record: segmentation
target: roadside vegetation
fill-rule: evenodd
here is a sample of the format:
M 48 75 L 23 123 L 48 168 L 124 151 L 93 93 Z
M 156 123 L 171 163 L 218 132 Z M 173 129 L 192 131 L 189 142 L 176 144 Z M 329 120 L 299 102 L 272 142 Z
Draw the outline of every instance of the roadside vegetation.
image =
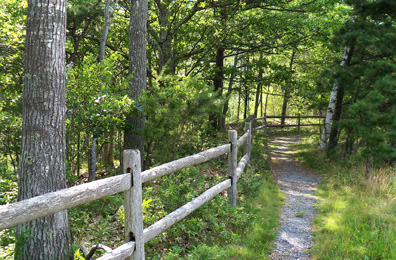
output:
M 233 208 L 228 205 L 228 198 L 225 191 L 159 236 L 146 244 L 146 259 L 258 259 L 265 259 L 270 252 L 277 232 L 279 214 L 283 199 L 279 190 L 270 173 L 269 166 L 265 152 L 266 139 L 260 133 L 254 137 L 254 144 L 252 148 L 252 161 L 247 170 L 238 181 L 238 196 L 237 207 Z M 145 228 L 189 201 L 210 187 L 227 178 L 227 161 L 225 157 L 207 163 L 185 169 L 144 185 L 143 207 Z M 98 244 L 102 244 L 114 248 L 123 243 L 123 194 L 117 194 L 69 210 L 69 216 L 74 242 L 73 247 L 75 254 L 75 259 L 84 260 L 84 254 L 82 248 L 89 250 Z M 0 255 L 2 259 L 13 259 L 15 236 L 15 229 L 9 229 L 1 233 Z M 4 191 L 1 198 L 1 202 L 16 201 L 16 182 L 11 177 L 0 185 Z M 213 146 L 225 141 L 227 136 L 223 135 L 210 141 Z M 94 256 L 98 258 L 105 250 L 98 250 Z
M 318 198 L 317 205 L 318 213 L 314 220 L 314 245 L 311 251 L 314 259 L 396 259 L 396 169 L 388 165 L 375 165 L 372 169 L 370 178 L 366 179 L 366 168 L 365 161 L 357 154 L 345 156 L 340 150 L 335 151 L 329 158 L 325 152 L 319 152 L 317 137 L 306 140 L 295 147 L 298 159 L 316 171 L 321 176 L 323 181 L 318 187 L 316 194 Z

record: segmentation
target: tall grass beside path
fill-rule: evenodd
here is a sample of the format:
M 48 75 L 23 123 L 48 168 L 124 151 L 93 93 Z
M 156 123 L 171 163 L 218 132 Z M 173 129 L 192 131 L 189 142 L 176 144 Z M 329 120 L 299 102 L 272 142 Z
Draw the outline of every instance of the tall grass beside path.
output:
M 317 150 L 317 141 L 309 140 L 294 147 L 297 152 L 296 157 L 321 175 L 323 181 L 316 191 L 318 212 L 314 220 L 314 245 L 311 251 L 313 259 L 349 259 L 353 260 L 358 259 L 370 260 L 375 259 L 396 259 L 396 171 L 388 166 L 373 170 L 372 177 L 369 181 L 365 179 L 365 172 L 364 163 L 358 161 L 352 157 L 328 159 L 325 154 Z

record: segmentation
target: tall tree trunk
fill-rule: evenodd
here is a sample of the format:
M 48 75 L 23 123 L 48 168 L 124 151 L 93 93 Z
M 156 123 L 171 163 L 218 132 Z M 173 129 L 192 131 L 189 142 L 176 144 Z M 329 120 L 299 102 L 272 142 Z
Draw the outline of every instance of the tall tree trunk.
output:
M 99 55 L 99 62 L 102 63 L 105 59 L 105 47 L 108 35 L 108 33 L 110 25 L 110 13 L 109 15 L 110 0 L 106 0 L 105 3 L 104 16 L 105 20 L 100 42 Z
M 213 81 L 214 85 L 214 89 L 215 95 L 221 96 L 223 88 L 224 67 L 224 48 L 221 46 L 217 48 L 216 55 L 216 66 L 215 77 Z M 215 131 L 219 130 L 220 117 L 220 113 L 218 112 L 213 112 L 209 117 L 210 122 L 212 127 Z
M 232 89 L 235 75 L 235 71 L 238 61 L 238 52 L 237 52 L 234 58 L 233 70 L 230 77 L 228 88 L 226 96 L 226 100 L 224 104 L 222 113 L 220 129 L 225 129 L 225 121 L 226 117 L 229 107 L 229 100 L 232 93 Z
M 248 103 L 249 99 L 249 93 L 247 84 L 245 84 L 245 98 L 244 102 L 245 100 L 244 105 L 244 119 L 246 119 L 248 114 L 249 102 Z
M 285 88 L 283 100 L 281 116 L 281 125 L 285 125 L 286 118 L 285 118 L 287 114 L 287 110 L 289 98 L 290 92 L 290 86 L 286 86 Z M 292 54 L 289 67 L 291 71 L 293 69 L 293 65 L 294 59 L 296 52 L 297 51 L 293 48 Z
M 338 82 L 337 81 L 338 89 L 336 99 L 335 109 L 333 117 L 333 121 L 329 137 L 329 141 L 328 148 L 330 150 L 334 148 L 338 145 L 338 131 L 339 133 L 338 124 L 339 120 L 340 122 L 342 111 L 342 106 L 344 94 L 344 90 L 343 86 L 338 84 Z M 353 53 L 354 49 L 354 46 L 350 47 L 346 46 L 344 50 L 341 63 L 341 67 L 349 66 Z M 323 136 L 322 139 L 324 139 Z
M 241 91 L 242 91 L 239 87 L 238 94 L 238 101 L 237 114 L 237 118 L 235 119 L 239 120 L 240 111 L 241 101 Z
M 270 88 L 270 84 L 269 84 L 267 89 L 266 98 L 265 106 L 264 113 L 265 115 L 269 115 L 267 113 L 268 104 L 268 100 Z
M 260 89 L 261 95 L 260 102 L 261 100 L 260 104 L 261 103 L 260 107 L 261 109 L 261 115 L 259 116 L 263 117 L 263 112 L 264 114 L 263 109 L 264 109 L 263 106 L 263 83 L 261 86 L 261 91 Z
M 29 0 L 26 32 L 23 95 L 23 111 L 21 153 L 21 157 L 19 169 L 19 184 L 18 201 L 61 189 L 66 188 L 65 160 L 66 156 L 66 111 L 65 84 L 66 80 L 65 61 L 66 15 L 66 0 L 55 1 Z M 71 248 L 71 238 L 67 210 L 17 226 L 17 232 L 16 259 L 73 259 Z
M 133 100 L 138 99 L 142 92 L 146 91 L 147 65 L 146 47 L 147 37 L 147 31 L 146 27 L 147 23 L 148 8 L 148 4 L 146 0 L 141 1 L 137 0 L 131 0 L 131 10 L 129 28 L 129 75 L 133 76 L 130 81 L 128 92 L 129 97 Z M 125 130 L 124 139 L 124 149 L 139 149 L 142 159 L 144 156 L 144 143 L 143 132 L 145 125 L 145 116 L 139 111 L 137 116 L 127 116 L 126 123 L 127 126 Z
M 105 57 L 105 47 L 107 39 L 110 23 L 109 8 L 110 4 L 110 0 L 106 0 L 105 5 L 104 14 L 105 22 L 101 37 L 100 43 L 99 54 L 99 62 L 103 64 Z M 96 178 L 96 172 L 97 158 L 96 154 L 97 142 L 98 138 L 94 133 L 93 135 L 91 148 L 89 170 L 89 181 L 94 181 Z
M 263 64 L 263 55 L 261 51 L 260 53 L 259 64 L 258 81 L 259 81 L 257 85 L 255 100 L 254 114 L 254 118 L 257 118 L 258 112 L 260 94 L 260 90 L 262 89 Z
M 107 165 L 113 167 L 114 165 L 113 153 L 114 147 L 114 133 L 115 135 L 114 127 L 113 127 L 110 132 L 105 135 L 104 138 L 109 141 L 107 142 L 105 142 L 104 145 L 103 159 L 106 164 Z
M 104 15 L 105 19 L 105 23 L 102 34 L 100 45 L 99 60 L 102 64 L 105 58 L 105 46 L 107 39 L 109 29 L 110 25 L 110 13 L 109 15 L 110 0 L 106 0 L 105 5 Z M 113 156 L 114 128 L 112 128 L 110 132 L 111 133 L 106 134 L 104 138 L 109 141 L 104 143 L 104 160 L 107 165 L 114 166 Z
M 323 150 L 327 147 L 327 141 L 329 137 L 330 133 L 330 128 L 331 122 L 334 112 L 335 103 L 337 95 L 338 89 L 338 82 L 339 81 L 335 80 L 330 97 L 326 116 L 324 126 L 323 132 L 320 143 L 320 149 Z

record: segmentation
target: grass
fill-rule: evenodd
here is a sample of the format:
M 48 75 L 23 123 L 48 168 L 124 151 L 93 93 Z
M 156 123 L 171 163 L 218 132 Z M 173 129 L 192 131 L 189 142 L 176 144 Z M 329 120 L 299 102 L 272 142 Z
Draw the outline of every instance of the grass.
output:
M 366 180 L 364 164 L 353 157 L 328 159 L 324 153 L 318 152 L 317 147 L 317 142 L 312 140 L 296 146 L 298 158 L 321 175 L 323 182 L 319 186 L 316 194 L 319 198 L 318 205 L 318 213 L 314 220 L 314 245 L 311 252 L 314 259 L 396 259 L 396 181 L 394 168 L 384 167 L 373 170 L 371 180 Z
M 228 198 L 224 196 L 218 196 L 195 212 L 189 217 L 177 224 L 166 232 L 159 238 L 148 244 L 146 248 L 154 248 L 152 252 L 147 252 L 147 259 L 252 259 L 266 259 L 272 248 L 279 223 L 279 212 L 284 199 L 269 172 L 269 167 L 264 152 L 265 140 L 260 136 L 256 136 L 256 143 L 252 149 L 252 163 L 238 182 L 238 196 L 237 207 L 231 208 L 228 204 Z

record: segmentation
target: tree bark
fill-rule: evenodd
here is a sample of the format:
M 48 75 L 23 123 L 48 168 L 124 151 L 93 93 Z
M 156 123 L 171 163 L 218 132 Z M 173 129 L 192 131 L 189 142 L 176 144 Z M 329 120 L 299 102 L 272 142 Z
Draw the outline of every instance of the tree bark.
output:
M 331 121 L 334 113 L 335 101 L 337 96 L 338 88 L 338 82 L 339 81 L 335 80 L 330 97 L 326 116 L 324 126 L 323 132 L 320 143 L 320 149 L 323 150 L 327 147 L 327 141 L 329 137 L 330 133 L 330 131 Z
M 328 148 L 330 150 L 334 148 L 338 145 L 338 131 L 339 133 L 338 124 L 339 120 L 340 122 L 342 111 L 342 106 L 344 94 L 344 90 L 343 86 L 338 84 L 338 82 L 337 81 L 338 87 L 338 92 L 337 90 L 335 109 L 333 117 L 333 121 L 329 137 L 329 141 Z M 341 63 L 341 67 L 349 66 L 354 50 L 354 46 L 350 47 L 351 46 L 346 46 L 344 50 Z
M 129 73 L 132 77 L 129 84 L 128 95 L 132 100 L 138 99 L 142 92 L 146 90 L 147 66 L 146 62 L 147 58 L 146 54 L 147 30 L 146 23 L 147 25 L 148 5 L 147 0 L 140 1 L 138 0 L 131 0 L 131 11 L 129 27 Z M 136 116 L 127 116 L 127 120 L 124 138 L 124 149 L 139 149 L 142 159 L 144 155 L 143 151 L 144 147 L 143 130 L 145 126 L 145 118 L 142 112 L 139 111 Z
M 105 21 L 100 43 L 99 58 L 99 63 L 103 63 L 105 59 L 105 50 L 110 24 L 110 16 L 109 12 L 110 4 L 111 0 L 106 0 L 105 3 L 104 15 Z M 114 127 L 110 132 L 105 135 L 105 140 L 109 139 L 109 142 L 105 142 L 104 145 L 104 161 L 105 161 L 107 165 L 113 166 L 114 165 L 113 158 L 113 143 Z
M 65 84 L 66 80 L 65 61 L 66 15 L 66 0 L 53 1 L 29 0 L 26 32 L 23 95 L 23 112 L 21 157 L 19 169 L 19 188 L 18 197 L 19 201 L 61 189 L 66 188 L 65 160 L 66 156 L 66 111 Z M 70 228 L 68 222 L 68 214 L 66 210 L 55 214 L 26 223 L 17 227 L 16 259 L 72 259 Z
M 259 81 L 257 86 L 256 93 L 255 101 L 254 114 L 254 118 L 257 118 L 258 113 L 258 109 L 260 102 L 259 103 L 260 96 L 260 92 L 262 88 L 263 69 L 263 55 L 261 51 L 260 53 L 259 64 L 258 81 Z
M 105 58 L 105 47 L 108 35 L 108 33 L 110 25 L 110 16 L 109 14 L 110 0 L 106 0 L 105 3 L 104 16 L 105 20 L 104 27 L 102 33 L 100 42 L 99 55 L 99 62 L 102 64 Z
M 285 125 L 285 117 L 287 113 L 287 108 L 289 99 L 290 91 L 289 87 L 287 85 L 284 92 L 284 95 L 282 107 L 281 118 L 281 125 Z M 291 71 L 293 69 L 293 65 L 294 59 L 296 52 L 297 51 L 293 48 L 290 64 L 289 67 Z M 281 128 L 283 128 L 282 126 Z
M 225 120 L 229 107 L 229 99 L 232 93 L 232 89 L 235 76 L 235 72 L 233 71 L 231 74 L 227 91 L 225 105 L 224 103 L 222 114 L 221 123 L 220 125 L 221 129 L 225 129 Z M 238 53 L 237 53 L 234 58 L 234 62 L 233 67 L 235 70 L 238 62 Z
M 109 8 L 110 4 L 110 0 L 106 0 L 105 5 L 104 14 L 105 22 L 101 37 L 100 43 L 99 54 L 99 63 L 103 63 L 105 59 L 105 50 L 108 33 L 110 24 Z M 98 136 L 96 136 L 94 132 L 93 136 L 90 156 L 89 171 L 89 181 L 94 181 L 96 178 L 97 153 L 96 152 Z M 102 92 L 101 89 L 100 92 Z
M 220 47 L 217 48 L 216 55 L 216 65 L 215 78 L 213 79 L 214 87 L 214 91 L 215 95 L 221 96 L 223 88 L 224 67 L 224 48 L 220 46 Z M 210 122 L 212 127 L 215 131 L 219 130 L 220 117 L 220 113 L 216 112 L 213 112 L 209 117 Z

